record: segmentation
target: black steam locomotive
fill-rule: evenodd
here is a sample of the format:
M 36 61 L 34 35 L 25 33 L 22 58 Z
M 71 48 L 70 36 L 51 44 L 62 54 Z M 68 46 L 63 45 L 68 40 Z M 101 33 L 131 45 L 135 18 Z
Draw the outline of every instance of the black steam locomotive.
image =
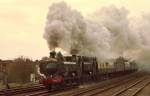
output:
M 70 86 L 76 84 L 80 84 L 94 81 L 98 81 L 114 77 L 130 73 L 137 71 L 137 66 L 135 62 L 130 62 L 122 57 L 117 58 L 114 63 L 114 67 L 109 68 L 109 67 L 102 68 L 98 68 L 98 64 L 99 65 L 97 60 L 96 57 L 78 56 L 74 55 L 70 56 L 63 56 L 59 51 L 56 55 L 56 52 L 52 52 L 51 51 L 50 56 L 47 60 L 44 60 L 40 61 L 39 67 L 40 69 L 40 74 L 42 74 L 42 79 L 41 77 L 40 83 L 46 86 L 50 89 L 62 87 L 66 86 Z M 105 64 L 108 65 L 108 63 Z M 128 65 L 130 66 L 125 66 Z

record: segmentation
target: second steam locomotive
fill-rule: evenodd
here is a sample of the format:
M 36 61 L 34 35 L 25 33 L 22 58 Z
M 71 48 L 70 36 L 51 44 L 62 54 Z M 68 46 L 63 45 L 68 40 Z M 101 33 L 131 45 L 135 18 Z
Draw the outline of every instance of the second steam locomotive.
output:
M 56 52 L 51 52 L 49 58 L 45 60 L 41 60 L 39 64 L 40 73 L 42 77 L 40 81 L 40 83 L 41 83 L 46 86 L 50 89 L 63 87 L 66 86 L 70 86 L 75 84 L 77 85 L 85 83 L 94 81 L 98 81 L 114 77 L 130 73 L 137 71 L 137 66 L 135 62 L 130 62 L 122 57 L 117 58 L 113 63 L 113 67 L 106 67 L 109 65 L 108 63 L 104 64 L 107 66 L 104 68 L 99 67 L 99 65 L 96 57 L 78 56 L 74 55 L 70 56 L 63 56 L 59 51 L 56 55 Z

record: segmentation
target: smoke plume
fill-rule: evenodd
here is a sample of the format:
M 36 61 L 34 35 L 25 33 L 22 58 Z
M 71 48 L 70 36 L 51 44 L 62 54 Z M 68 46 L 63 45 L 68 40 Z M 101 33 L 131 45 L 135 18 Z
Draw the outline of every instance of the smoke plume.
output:
M 80 54 L 85 55 L 96 56 L 101 60 L 105 60 L 120 56 L 123 56 L 135 60 L 141 64 L 141 66 L 147 67 L 150 62 L 149 58 L 150 56 L 150 40 L 149 36 L 150 34 L 150 30 L 149 26 L 150 24 L 150 14 L 145 14 L 140 16 L 136 18 L 128 16 L 130 15 L 129 11 L 123 7 L 119 8 L 113 5 L 107 6 L 109 7 L 104 7 L 99 10 L 95 12 L 89 17 L 87 18 L 83 17 L 81 13 L 71 8 L 64 2 L 59 2 L 61 3 L 56 3 L 49 7 L 49 11 L 47 16 L 47 20 L 45 30 L 44 37 L 46 40 L 50 49 L 51 50 L 55 50 L 55 48 L 61 48 L 64 50 L 73 54 Z
M 64 48 L 63 49 L 68 51 L 69 49 L 69 52 L 77 52 L 81 49 L 84 44 L 84 40 L 86 39 L 85 35 L 84 35 L 86 31 L 86 23 L 84 19 L 80 13 L 75 10 L 73 10 L 69 7 L 63 2 L 59 3 L 57 3 L 52 5 L 49 9 L 49 11 L 47 17 L 47 21 L 45 31 L 44 38 L 46 39 L 50 49 L 54 49 L 58 47 Z

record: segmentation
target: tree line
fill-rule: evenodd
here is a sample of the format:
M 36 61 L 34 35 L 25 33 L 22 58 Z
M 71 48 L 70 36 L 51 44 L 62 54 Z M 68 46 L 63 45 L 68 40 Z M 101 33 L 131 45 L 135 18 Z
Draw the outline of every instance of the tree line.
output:
M 25 83 L 30 82 L 30 75 L 36 73 L 36 65 L 38 62 L 39 61 L 34 61 L 28 58 L 22 56 L 17 58 L 16 59 L 7 61 L 5 64 L 6 64 L 6 68 L 5 71 L 1 70 L 1 74 L 2 73 L 4 74 L 0 76 L 3 76 L 0 78 L 6 79 L 2 81 L 5 81 L 5 83 L 7 78 L 7 82 L 10 83 Z M 1 62 L 3 61 L 2 59 Z

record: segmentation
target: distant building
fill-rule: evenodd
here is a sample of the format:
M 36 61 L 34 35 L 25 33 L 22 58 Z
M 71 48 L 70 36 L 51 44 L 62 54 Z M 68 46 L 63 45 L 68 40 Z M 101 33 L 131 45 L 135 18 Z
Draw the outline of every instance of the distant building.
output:
M 8 67 L 7 67 L 11 62 L 12 64 L 12 60 L 0 60 L 0 72 L 6 72 Z
M 6 83 L 7 81 L 8 69 L 8 65 L 12 63 L 12 60 L 0 60 L 0 82 Z

